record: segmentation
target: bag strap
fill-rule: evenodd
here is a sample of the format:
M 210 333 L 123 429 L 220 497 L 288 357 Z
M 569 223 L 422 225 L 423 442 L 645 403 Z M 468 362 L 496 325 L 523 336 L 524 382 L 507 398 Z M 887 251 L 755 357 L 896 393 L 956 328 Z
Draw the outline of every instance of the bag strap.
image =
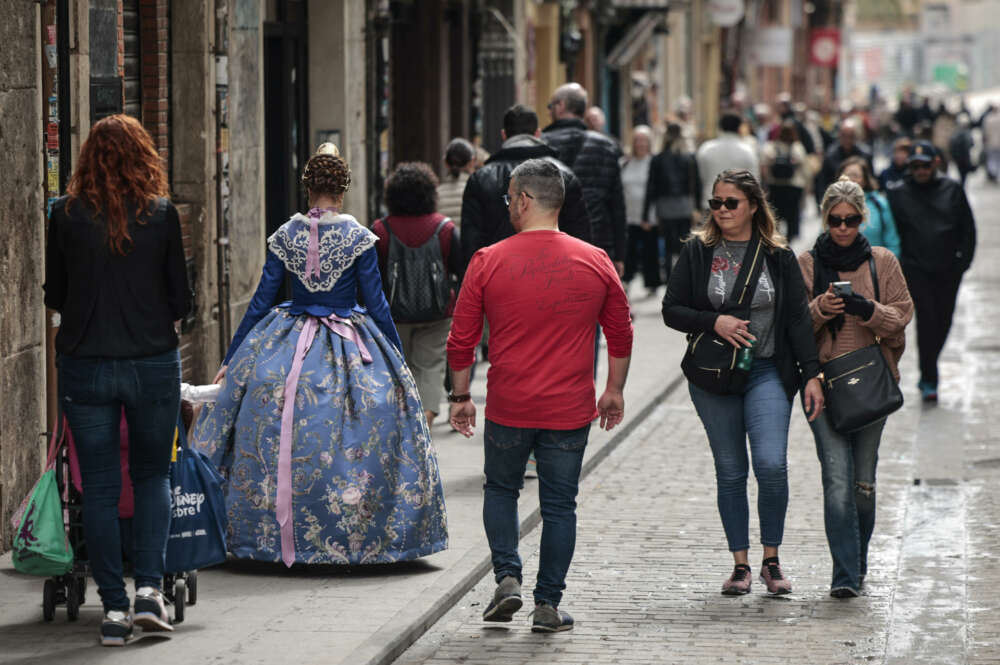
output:
M 765 259 L 763 255 L 763 242 L 758 233 L 755 229 L 753 234 L 739 272 L 736 283 L 726 300 L 731 306 L 749 309 L 762 271 Z M 746 260 L 748 256 L 752 256 L 749 266 Z
M 376 220 L 382 222 L 385 229 L 390 240 L 394 235 L 388 222 L 388 218 L 386 217 L 380 220 Z
M 869 264 L 873 285 L 875 302 L 880 302 L 880 291 L 876 266 L 876 265 L 873 253 L 869 258 Z
M 434 232 L 433 237 L 438 238 L 441 232 L 447 223 L 452 221 L 449 217 L 444 217 L 439 223 L 436 228 Z
M 47 452 L 47 457 L 45 469 L 46 471 L 54 467 L 59 452 L 65 443 L 66 435 L 69 425 L 64 413 L 61 420 L 56 426 L 50 437 L 50 441 Z

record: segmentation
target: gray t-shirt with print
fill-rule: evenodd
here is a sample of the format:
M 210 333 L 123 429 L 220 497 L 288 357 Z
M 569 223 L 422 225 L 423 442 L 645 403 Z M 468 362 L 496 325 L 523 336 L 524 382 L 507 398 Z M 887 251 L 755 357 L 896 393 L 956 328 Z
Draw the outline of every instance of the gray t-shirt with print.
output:
M 773 329 L 776 301 L 776 293 L 765 261 L 751 302 L 750 331 L 757 339 L 754 349 L 756 357 L 769 358 L 774 355 L 774 340 Z M 734 288 L 749 242 L 732 242 L 723 240 L 713 249 L 713 258 L 708 286 L 708 297 L 715 308 L 719 309 Z

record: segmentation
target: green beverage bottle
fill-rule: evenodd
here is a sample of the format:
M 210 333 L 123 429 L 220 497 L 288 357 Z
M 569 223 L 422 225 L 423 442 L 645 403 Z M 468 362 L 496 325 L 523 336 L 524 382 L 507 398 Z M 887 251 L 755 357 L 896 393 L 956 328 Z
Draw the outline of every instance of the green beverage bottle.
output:
M 747 340 L 751 346 L 747 347 L 742 347 L 738 352 L 738 356 L 736 364 L 736 368 L 743 371 L 749 372 L 752 368 L 754 357 L 753 346 L 756 342 L 756 340 Z

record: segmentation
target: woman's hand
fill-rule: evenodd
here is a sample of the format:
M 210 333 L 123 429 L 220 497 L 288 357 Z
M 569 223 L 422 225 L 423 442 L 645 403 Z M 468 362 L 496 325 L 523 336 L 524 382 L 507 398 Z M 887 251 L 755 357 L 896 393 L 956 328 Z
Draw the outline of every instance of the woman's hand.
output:
M 716 320 L 714 327 L 714 331 L 719 337 L 727 341 L 735 347 L 752 347 L 750 340 L 756 341 L 756 338 L 749 331 L 749 327 L 750 321 L 741 319 L 728 315 L 720 315 Z
M 826 290 L 819 298 L 818 306 L 821 313 L 827 316 L 833 317 L 844 313 L 844 299 L 839 297 L 834 294 L 832 284 Z
M 214 384 L 218 384 L 222 383 L 226 375 L 227 369 L 227 365 L 220 366 L 220 368 L 213 381 Z
M 808 421 L 811 422 L 817 418 L 825 406 L 825 398 L 819 378 L 815 377 L 808 381 L 804 389 L 803 398 L 805 408 Z

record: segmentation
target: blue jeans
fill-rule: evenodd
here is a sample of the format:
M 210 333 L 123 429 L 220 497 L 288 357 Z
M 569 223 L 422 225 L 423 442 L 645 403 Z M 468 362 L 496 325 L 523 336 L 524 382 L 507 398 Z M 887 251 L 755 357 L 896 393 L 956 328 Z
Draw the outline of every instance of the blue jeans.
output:
M 576 498 L 584 453 L 588 438 L 590 425 L 574 430 L 551 430 L 508 427 L 486 420 L 485 429 L 485 475 L 483 515 L 485 529 L 490 547 L 495 578 L 498 582 L 508 575 L 522 581 L 522 563 L 518 553 L 520 526 L 516 507 L 528 457 L 533 451 L 537 462 L 541 515 L 543 520 L 539 568 L 534 595 L 535 603 L 545 602 L 558 607 L 565 586 L 565 578 L 574 553 L 576 534 Z
M 74 437 L 79 457 L 83 488 L 83 523 L 89 561 L 105 610 L 128 611 L 130 605 L 124 584 L 118 505 L 122 488 L 119 452 L 119 427 L 123 406 L 129 430 L 129 467 L 134 490 L 135 510 L 132 522 L 132 545 L 135 585 L 160 588 L 170 519 L 170 497 L 168 477 L 175 428 L 179 412 L 180 364 L 178 350 L 154 356 L 128 359 L 59 357 L 57 362 L 60 400 Z
M 845 435 L 834 430 L 825 411 L 810 425 L 814 435 L 818 457 L 821 464 L 824 495 L 824 513 L 826 534 L 833 561 L 832 588 L 845 587 L 860 590 L 860 576 L 866 574 L 869 542 L 874 528 L 876 499 L 875 488 L 879 445 L 886 418 L 882 419 L 860 430 Z
M 788 489 L 786 455 L 791 406 L 773 359 L 755 358 L 744 395 L 716 395 L 689 383 L 691 398 L 706 431 L 714 458 L 717 482 L 717 501 L 730 552 L 749 550 L 749 509 L 747 495 L 748 464 L 747 443 L 748 435 L 754 473 L 758 484 L 758 500 L 757 505 L 762 545 L 776 547 L 781 545 L 788 499 Z

